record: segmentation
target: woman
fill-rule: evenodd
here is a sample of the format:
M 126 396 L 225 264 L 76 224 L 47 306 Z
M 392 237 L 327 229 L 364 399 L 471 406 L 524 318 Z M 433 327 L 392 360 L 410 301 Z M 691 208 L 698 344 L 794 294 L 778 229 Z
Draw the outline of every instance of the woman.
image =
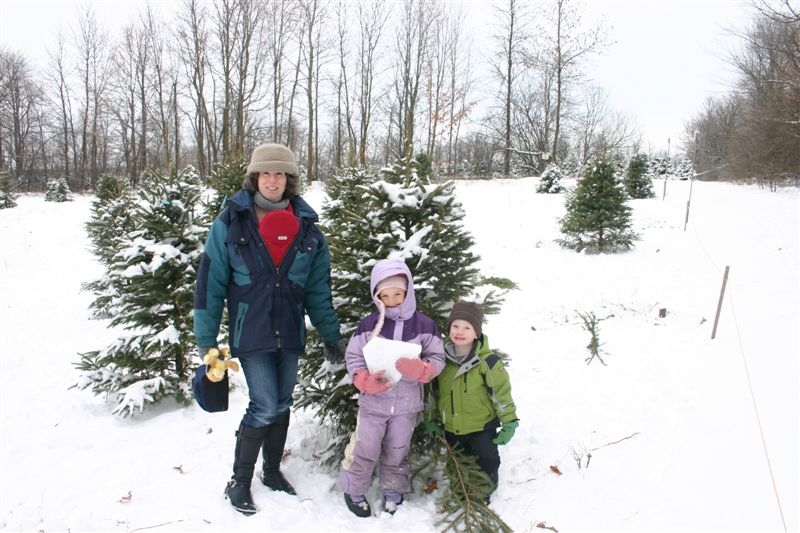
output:
M 297 194 L 298 170 L 293 153 L 288 147 L 278 144 L 263 144 L 253 150 L 242 189 L 231 197 L 227 206 L 212 224 L 197 273 L 194 313 L 194 326 L 201 357 L 216 346 L 224 305 L 227 300 L 230 355 L 239 358 L 249 390 L 249 404 L 237 430 L 232 479 L 226 485 L 225 494 L 234 508 L 246 515 L 255 514 L 250 486 L 259 452 L 263 448 L 264 462 L 261 480 L 270 489 L 297 494 L 279 469 L 288 429 L 293 390 L 297 380 L 298 361 L 306 342 L 305 318 L 306 314 L 325 342 L 326 358 L 343 360 L 346 343 L 340 333 L 340 324 L 332 306 L 329 250 L 324 237 L 316 225 L 318 216 L 305 200 Z

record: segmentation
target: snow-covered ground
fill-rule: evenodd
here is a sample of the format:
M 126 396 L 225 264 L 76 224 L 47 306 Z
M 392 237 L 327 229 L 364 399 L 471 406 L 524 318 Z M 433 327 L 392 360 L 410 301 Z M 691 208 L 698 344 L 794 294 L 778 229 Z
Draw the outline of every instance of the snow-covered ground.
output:
M 581 255 L 554 245 L 565 203 L 560 195 L 535 194 L 537 179 L 458 182 L 456 190 L 485 273 L 508 277 L 520 285 L 507 298 L 500 314 L 489 317 L 485 328 L 494 346 L 511 355 L 510 374 L 521 423 L 514 440 L 501 450 L 500 485 L 491 506 L 516 532 L 577 531 L 798 531 L 798 327 L 800 323 L 798 269 L 800 195 L 797 189 L 770 192 L 756 187 L 694 182 L 688 227 L 683 229 L 690 182 L 669 180 L 663 200 L 663 182 L 656 182 L 657 199 L 631 201 L 636 229 L 643 237 L 632 252 L 616 255 Z M 105 399 L 69 387 L 76 381 L 78 353 L 107 346 L 116 336 L 102 321 L 88 320 L 91 295 L 80 291 L 80 284 L 103 273 L 90 254 L 84 229 L 92 197 L 76 197 L 72 203 L 44 203 L 42 196 L 20 196 L 17 208 L 0 210 L 0 325 L 7 343 L 0 399 L 0 531 L 292 531 L 436 531 L 435 499 L 416 490 L 396 514 L 359 519 L 345 509 L 335 475 L 314 461 L 327 436 L 309 412 L 294 412 L 283 469 L 300 496 L 272 493 L 256 480 L 252 487 L 259 514 L 245 518 L 225 502 L 221 492 L 230 474 L 236 428 L 247 402 L 243 377 L 237 373 L 229 412 L 213 414 L 169 402 L 128 420 L 115 417 Z M 577 313 L 593 313 L 599 319 L 603 361 L 586 362 L 590 337 Z M 711 334 L 725 266 L 731 267 L 715 340 Z M 324 202 L 321 187 L 313 186 L 304 196 L 318 208 Z

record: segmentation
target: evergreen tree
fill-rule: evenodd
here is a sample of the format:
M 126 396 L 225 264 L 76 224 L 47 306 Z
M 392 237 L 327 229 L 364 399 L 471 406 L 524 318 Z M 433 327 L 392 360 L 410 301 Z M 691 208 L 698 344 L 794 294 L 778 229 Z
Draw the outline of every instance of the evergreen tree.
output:
M 672 166 L 668 157 L 665 155 L 657 155 L 649 158 L 648 165 L 647 175 L 654 176 L 664 176 L 672 174 Z
M 652 181 L 646 174 L 647 166 L 647 162 L 646 157 L 642 154 L 636 154 L 629 162 L 625 176 L 624 182 L 625 190 L 630 197 L 635 199 L 650 198 L 656 197 Z
M 560 167 L 556 164 L 550 164 L 542 174 L 536 190 L 537 193 L 542 193 L 555 194 L 563 192 L 564 188 L 561 183 L 563 177 L 563 173 Z
M 108 265 L 106 275 L 118 292 L 107 307 L 111 317 L 110 326 L 119 328 L 121 337 L 106 348 L 81 354 L 81 359 L 76 365 L 82 372 L 77 388 L 90 387 L 97 394 L 109 394 L 115 397 L 117 405 L 114 412 L 127 417 L 170 395 L 180 401 L 188 401 L 190 393 L 187 383 L 193 366 L 191 362 L 194 346 L 192 315 L 195 275 L 195 269 L 202 251 L 208 225 L 199 206 L 200 189 L 198 173 L 191 166 L 174 177 L 154 173 L 131 203 L 129 215 L 134 228 L 118 238 L 119 249 Z
M 86 225 L 86 229 L 91 245 L 91 250 L 101 263 L 106 266 L 110 264 L 114 256 L 119 249 L 118 238 L 134 228 L 134 224 L 131 220 L 129 210 L 132 203 L 132 196 L 129 192 L 120 178 L 108 174 L 101 177 L 96 193 L 96 199 L 92 202 L 90 218 Z
M 62 202 L 71 201 L 71 192 L 65 178 L 56 178 L 58 179 L 51 180 L 47 182 L 47 188 L 44 199 L 45 201 L 54 202 Z
M 367 171 L 350 169 L 333 176 L 327 183 L 326 194 L 329 200 L 323 209 L 323 231 L 328 239 L 332 257 L 332 283 L 334 302 L 346 337 L 350 336 L 361 318 L 375 309 L 368 290 L 371 270 L 376 261 L 392 256 L 405 260 L 413 274 L 418 308 L 443 327 L 453 301 L 462 298 L 482 302 L 486 313 L 496 313 L 502 297 L 513 285 L 509 280 L 481 277 L 475 265 L 479 259 L 470 249 L 475 242 L 461 225 L 465 213 L 456 199 L 452 182 L 436 185 L 418 173 L 417 160 L 404 159 L 381 171 L 382 179 L 378 179 Z M 317 336 L 311 334 L 305 356 L 301 359 L 299 392 L 295 404 L 297 408 L 312 407 L 322 422 L 335 429 L 328 448 L 322 455 L 323 462 L 337 467 L 356 425 L 358 392 L 352 385 L 344 364 L 332 366 L 323 360 L 321 344 Z M 413 437 L 411 462 L 424 465 L 441 464 L 448 483 L 441 499 L 449 502 L 442 522 L 454 527 L 467 526 L 466 531 L 511 531 L 506 527 L 493 527 L 504 522 L 483 502 L 489 491 L 487 477 L 483 473 L 484 483 L 477 483 L 482 473 L 473 460 L 456 457 L 449 448 L 431 445 L 431 438 L 419 426 Z M 458 513 L 456 502 L 460 502 L 465 511 Z M 481 524 L 492 524 L 490 529 L 480 529 Z M 430 387 L 426 387 L 426 396 L 430 396 Z
M 437 464 L 441 465 L 448 483 L 437 499 L 437 505 L 442 515 L 437 522 L 442 532 L 451 531 L 462 533 L 511 533 L 512 529 L 488 506 L 487 499 L 493 488 L 492 482 L 478 464 L 475 456 L 464 454 L 460 448 L 450 446 L 440 434 L 434 438 L 437 457 Z
M 12 192 L 12 188 L 8 172 L 0 172 L 0 209 L 8 208 L 12 208 L 17 206 L 15 194 Z
M 567 213 L 560 221 L 561 231 L 566 237 L 557 241 L 560 245 L 580 251 L 584 250 L 597 253 L 614 252 L 631 248 L 637 236 L 631 229 L 631 209 L 626 203 L 626 193 L 615 174 L 613 164 L 603 161 L 597 161 L 587 170 L 575 189 L 567 193 L 566 208 Z
M 120 178 L 107 175 L 102 177 L 98 185 L 95 199 L 92 204 L 90 217 L 86 224 L 86 229 L 93 254 L 106 269 L 113 264 L 116 253 L 124 246 L 122 242 L 126 235 L 137 227 L 131 215 L 133 200 L 133 195 L 129 192 Z M 90 307 L 93 318 L 105 318 L 110 317 L 112 304 L 119 296 L 121 287 L 127 284 L 127 280 L 119 277 L 105 276 L 84 284 L 81 289 L 91 292 L 96 296 Z
M 682 157 L 675 171 L 675 175 L 683 179 L 691 179 L 694 175 L 694 169 L 692 161 L 686 157 Z
M 227 201 L 232 195 L 242 188 L 242 184 L 245 176 L 248 162 L 245 158 L 235 160 L 228 160 L 214 165 L 209 176 L 209 185 L 213 191 L 204 201 L 208 215 L 213 219 L 221 212 Z
M 496 312 L 503 294 L 514 285 L 506 279 L 482 278 L 476 266 L 479 259 L 471 250 L 474 240 L 460 225 L 465 215 L 461 206 L 456 200 L 452 181 L 438 185 L 418 176 L 416 160 L 404 159 L 381 171 L 382 179 L 377 179 L 367 172 L 351 170 L 335 176 L 328 181 L 325 192 L 330 200 L 322 210 L 322 228 L 329 241 L 332 258 L 332 283 L 334 302 L 346 336 L 350 335 L 362 317 L 375 309 L 369 294 L 369 282 L 372 266 L 379 260 L 389 257 L 404 259 L 413 273 L 418 310 L 433 318 L 442 328 L 453 301 L 464 298 L 482 303 L 487 314 Z M 325 458 L 330 465 L 338 461 L 351 434 L 355 428 L 357 391 L 352 387 L 344 365 L 333 367 L 324 362 L 319 340 L 311 334 L 306 355 L 301 361 L 300 382 L 297 407 L 315 406 L 319 417 L 337 430 Z

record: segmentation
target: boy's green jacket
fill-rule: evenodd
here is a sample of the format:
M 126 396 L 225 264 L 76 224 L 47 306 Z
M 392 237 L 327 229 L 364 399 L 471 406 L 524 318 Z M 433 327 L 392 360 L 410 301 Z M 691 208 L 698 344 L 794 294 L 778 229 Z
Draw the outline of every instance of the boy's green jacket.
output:
M 486 425 L 497 417 L 502 424 L 517 420 L 516 409 L 511 393 L 510 379 L 501 358 L 490 350 L 487 336 L 483 334 L 472 353 L 460 364 L 453 356 L 453 345 L 451 341 L 445 342 L 446 365 L 437 378 L 438 394 L 437 404 L 438 418 L 443 424 L 446 431 L 459 435 L 483 431 Z

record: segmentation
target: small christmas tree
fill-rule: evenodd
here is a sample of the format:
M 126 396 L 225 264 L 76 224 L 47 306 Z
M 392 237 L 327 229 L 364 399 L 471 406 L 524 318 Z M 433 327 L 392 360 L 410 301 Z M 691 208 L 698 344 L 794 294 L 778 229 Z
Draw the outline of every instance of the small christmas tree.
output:
M 131 212 L 134 199 L 120 178 L 108 175 L 102 177 L 99 183 L 95 199 L 92 204 L 90 217 L 86 224 L 86 230 L 91 246 L 91 250 L 101 264 L 108 269 L 113 263 L 116 255 L 122 246 L 122 241 L 128 233 L 136 228 Z M 83 290 L 91 292 L 96 296 L 90 307 L 93 318 L 106 318 L 112 315 L 111 303 L 118 298 L 121 288 L 128 283 L 124 278 L 113 276 L 104 276 L 81 286 Z
M 555 194 L 563 192 L 564 188 L 561 183 L 563 176 L 561 168 L 555 164 L 550 164 L 542 174 L 536 192 L 539 193 Z
M 627 193 L 631 198 L 636 199 L 651 198 L 655 197 L 655 193 L 651 179 L 646 175 L 647 167 L 647 157 L 643 154 L 636 154 L 630 161 L 627 168 L 624 181 L 624 185 Z
M 0 209 L 9 208 L 17 207 L 16 196 L 13 194 L 8 172 L 0 172 Z
M 142 187 L 130 208 L 130 218 L 135 228 L 118 238 L 119 249 L 108 265 L 106 275 L 117 292 L 105 306 L 111 317 L 110 324 L 125 332 L 117 341 L 106 348 L 81 354 L 81 360 L 76 365 L 82 372 L 77 388 L 90 387 L 97 394 L 112 394 L 117 402 L 115 413 L 127 416 L 169 396 L 185 402 L 190 396 L 187 384 L 193 365 L 194 339 L 191 312 L 193 306 L 195 271 L 208 229 L 208 220 L 195 218 L 195 213 L 203 213 L 199 206 L 200 187 L 197 172 L 189 166 L 175 178 L 156 174 Z
M 349 336 L 363 316 L 375 309 L 369 291 L 371 268 L 379 260 L 390 256 L 404 259 L 413 272 L 418 309 L 432 317 L 442 328 L 453 301 L 460 298 L 483 302 L 486 313 L 496 312 L 502 295 L 514 285 L 506 279 L 482 278 L 475 265 L 479 258 L 469 250 L 475 242 L 460 224 L 465 214 L 456 200 L 452 181 L 438 186 L 418 172 L 418 161 L 404 159 L 381 171 L 382 180 L 365 171 L 352 169 L 337 174 L 328 181 L 326 191 L 329 200 L 323 210 L 323 231 L 328 237 L 332 258 L 332 284 L 337 313 L 343 325 L 343 335 Z M 356 425 L 358 392 L 352 385 L 344 364 L 331 365 L 323 361 L 319 338 L 312 334 L 300 370 L 300 386 L 295 407 L 314 407 L 317 416 L 334 430 L 328 448 L 322 455 L 323 462 L 337 467 Z M 455 527 L 466 525 L 466 531 L 509 531 L 508 528 L 474 529 L 480 523 L 502 524 L 502 520 L 486 505 L 484 499 L 489 490 L 487 485 L 474 483 L 482 474 L 476 464 L 463 463 L 439 447 L 430 445 L 430 438 L 419 426 L 413 437 L 411 461 L 429 465 L 446 463 L 443 469 L 450 482 L 442 497 L 448 501 L 447 513 L 441 521 Z M 459 476 L 469 485 L 466 490 L 454 476 Z M 457 512 L 455 502 L 460 502 L 466 512 Z M 426 387 L 426 399 L 430 393 L 430 387 Z M 450 497 L 454 490 L 459 497 Z M 463 477 L 469 471 L 473 477 Z
M 675 170 L 675 175 L 683 179 L 691 179 L 694 175 L 694 167 L 692 161 L 686 157 L 682 157 L 678 165 Z
M 464 215 L 461 205 L 455 200 L 454 183 L 435 184 L 417 174 L 417 160 L 402 159 L 381 171 L 381 179 L 361 170 L 350 170 L 329 179 L 326 190 L 329 201 L 323 209 L 323 233 L 327 236 L 332 256 L 332 286 L 338 315 L 343 325 L 343 335 L 349 335 L 363 316 L 375 309 L 368 290 L 371 270 L 376 261 L 389 257 L 404 259 L 413 273 L 418 309 L 433 318 L 442 328 L 454 300 L 468 299 L 482 303 L 486 314 L 496 312 L 502 296 L 513 285 L 509 280 L 481 277 L 476 264 L 479 259 L 471 250 L 474 241 L 461 225 Z M 319 417 L 336 428 L 337 433 L 325 458 L 331 465 L 341 458 L 347 441 L 355 428 L 357 391 L 352 387 L 343 364 L 333 367 L 324 362 L 319 339 L 311 334 L 300 371 L 301 381 L 296 407 L 315 406 Z
M 213 218 L 217 216 L 225 206 L 228 198 L 242 188 L 242 185 L 248 163 L 246 159 L 239 159 L 237 160 L 228 160 L 214 165 L 209 178 L 209 186 L 213 189 L 214 193 L 204 201 L 209 216 Z
M 50 202 L 62 202 L 71 201 L 71 192 L 65 178 L 59 178 L 48 181 L 44 200 Z
M 576 187 L 568 193 L 566 203 L 567 214 L 560 220 L 561 230 L 565 237 L 556 241 L 562 246 L 580 251 L 586 251 L 599 253 L 614 252 L 631 248 L 637 236 L 631 229 L 631 209 L 626 203 L 626 193 L 615 173 L 613 164 L 599 160 L 589 167 Z

